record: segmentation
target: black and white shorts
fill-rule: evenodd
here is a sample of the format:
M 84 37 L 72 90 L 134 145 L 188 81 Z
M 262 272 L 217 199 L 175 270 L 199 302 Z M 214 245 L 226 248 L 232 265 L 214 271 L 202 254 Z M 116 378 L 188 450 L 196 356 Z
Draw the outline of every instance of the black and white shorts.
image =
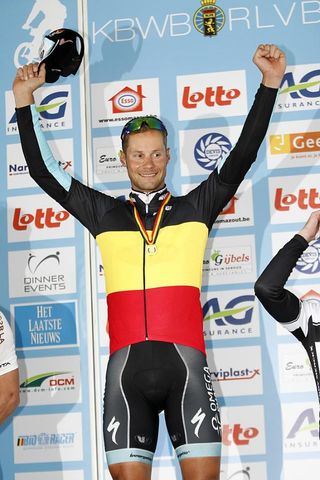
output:
M 135 461 L 151 464 L 156 447 L 159 423 L 159 413 L 164 410 L 165 420 L 170 438 L 179 460 L 186 458 L 197 457 L 220 456 L 221 447 L 220 418 L 219 409 L 212 385 L 210 372 L 204 354 L 193 348 L 176 344 L 156 341 L 147 341 L 125 347 L 115 352 L 110 358 L 107 370 L 104 404 L 104 439 L 108 464 Z

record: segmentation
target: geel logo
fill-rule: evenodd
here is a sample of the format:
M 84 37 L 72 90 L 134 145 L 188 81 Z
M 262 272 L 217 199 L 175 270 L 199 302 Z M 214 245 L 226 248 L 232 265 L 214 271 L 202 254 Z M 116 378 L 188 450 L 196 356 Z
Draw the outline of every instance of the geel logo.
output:
M 225 16 L 224 12 L 220 7 L 215 5 L 217 0 L 201 0 L 201 6 L 195 13 L 193 19 L 194 26 L 198 32 L 202 33 L 205 36 L 211 37 L 216 36 L 218 32 L 222 29 L 225 23 Z
M 214 132 L 214 133 L 207 134 L 201 137 L 197 142 L 194 149 L 194 155 L 197 162 L 204 169 L 212 171 L 225 159 L 226 155 L 231 151 L 232 145 L 228 138 L 222 134 Z

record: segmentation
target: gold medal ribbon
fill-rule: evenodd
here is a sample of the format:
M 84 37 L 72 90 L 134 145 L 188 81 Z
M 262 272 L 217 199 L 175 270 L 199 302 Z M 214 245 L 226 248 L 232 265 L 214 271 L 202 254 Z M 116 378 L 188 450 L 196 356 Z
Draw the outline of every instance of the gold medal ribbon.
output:
M 132 205 L 134 209 L 134 215 L 136 222 L 143 237 L 148 245 L 154 244 L 156 238 L 158 233 L 159 228 L 162 218 L 165 207 L 169 201 L 171 197 L 171 193 L 167 192 L 162 202 L 157 214 L 152 231 L 150 236 L 144 226 L 135 204 L 130 198 L 129 200 Z

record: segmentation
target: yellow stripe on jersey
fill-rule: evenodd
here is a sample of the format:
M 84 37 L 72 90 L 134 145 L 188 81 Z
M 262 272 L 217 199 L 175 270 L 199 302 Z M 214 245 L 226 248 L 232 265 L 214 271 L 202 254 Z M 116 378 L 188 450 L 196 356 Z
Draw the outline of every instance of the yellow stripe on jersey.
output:
M 146 288 L 154 288 L 168 286 L 186 285 L 201 288 L 203 257 L 208 235 L 208 230 L 205 224 L 198 222 L 187 222 L 180 224 L 161 228 L 155 243 L 157 249 L 156 254 L 152 255 L 145 254 L 145 272 Z M 107 283 L 106 288 L 108 294 L 121 291 L 134 290 L 143 290 L 143 257 L 144 241 L 140 232 L 116 231 L 100 233 L 96 238 L 100 250 Z

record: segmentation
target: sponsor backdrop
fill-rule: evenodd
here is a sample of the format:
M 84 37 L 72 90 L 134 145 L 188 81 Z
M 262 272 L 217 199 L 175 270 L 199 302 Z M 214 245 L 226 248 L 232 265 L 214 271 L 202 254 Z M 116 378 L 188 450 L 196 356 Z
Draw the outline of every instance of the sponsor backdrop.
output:
M 58 161 L 67 171 L 98 189 L 115 196 L 127 196 L 130 186 L 118 156 L 121 126 L 134 115 L 159 114 L 168 127 L 172 158 L 168 173 L 168 187 L 175 195 L 186 193 L 222 163 L 236 141 L 260 81 L 260 74 L 250 60 L 258 43 L 276 43 L 286 51 L 288 63 L 270 127 L 255 164 L 236 194 L 217 218 L 204 257 L 202 294 L 205 337 L 212 379 L 221 405 L 223 442 L 221 480 L 296 480 L 307 477 L 314 480 L 319 476 L 318 406 L 310 366 L 302 348 L 258 306 L 253 293 L 253 283 L 273 254 L 296 232 L 314 209 L 320 209 L 320 67 L 318 51 L 320 36 L 320 1 L 286 1 L 264 2 L 245 0 L 181 0 L 160 2 L 101 0 L 26 0 L 3 3 L 1 19 L 1 98 L 0 253 L 1 275 L 0 303 L 14 330 L 20 370 L 21 403 L 14 416 L 1 427 L 0 479 L 96 480 L 109 479 L 103 451 L 101 420 L 105 369 L 108 357 L 103 269 L 95 244 L 81 226 L 64 209 L 45 195 L 29 177 L 19 142 L 11 86 L 17 65 L 36 60 L 43 33 L 63 26 L 79 30 L 86 39 L 86 57 L 79 74 L 45 86 L 35 94 L 42 126 Z M 319 300 L 320 239 L 301 258 L 288 285 L 301 297 Z M 182 478 L 161 416 L 159 441 L 154 462 L 153 480 Z

